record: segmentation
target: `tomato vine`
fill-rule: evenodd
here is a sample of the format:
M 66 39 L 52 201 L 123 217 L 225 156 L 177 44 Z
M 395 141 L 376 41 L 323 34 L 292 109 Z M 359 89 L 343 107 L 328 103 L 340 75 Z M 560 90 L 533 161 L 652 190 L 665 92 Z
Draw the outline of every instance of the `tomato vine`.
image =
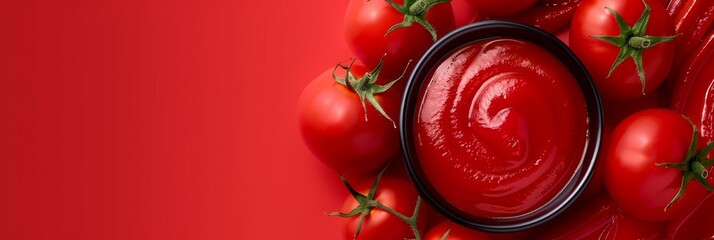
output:
M 421 240 L 421 233 L 418 227 L 417 222 L 422 200 L 420 196 L 417 196 L 416 204 L 413 212 L 411 216 L 407 216 L 387 206 L 375 199 L 375 197 L 380 180 L 387 167 L 385 167 L 377 176 L 367 195 L 362 194 L 354 189 L 344 176 L 340 175 L 341 180 L 350 193 L 359 204 L 359 205 L 347 213 L 341 212 L 333 212 L 327 215 L 330 216 L 338 216 L 344 218 L 350 218 L 359 215 L 359 220 L 356 232 L 354 234 L 354 240 L 358 237 L 365 219 L 370 213 L 372 209 L 377 208 L 383 210 L 396 217 L 402 221 L 408 224 L 417 240 Z

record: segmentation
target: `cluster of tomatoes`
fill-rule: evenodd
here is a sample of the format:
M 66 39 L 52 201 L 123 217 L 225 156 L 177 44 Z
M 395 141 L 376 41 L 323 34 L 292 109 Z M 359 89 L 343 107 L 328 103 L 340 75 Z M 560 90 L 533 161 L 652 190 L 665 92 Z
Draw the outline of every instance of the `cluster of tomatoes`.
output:
M 709 173 L 714 163 L 714 154 L 709 154 L 714 141 L 714 3 L 710 0 L 355 0 L 350 0 L 345 17 L 347 45 L 357 57 L 326 70 L 306 87 L 299 101 L 299 125 L 305 144 L 317 158 L 339 173 L 352 196 L 347 197 L 343 211 L 330 214 L 347 218 L 344 235 L 348 239 L 517 239 L 521 238 L 558 239 L 693 239 L 714 238 L 714 227 L 708 226 L 714 218 L 714 195 L 710 193 L 714 179 Z M 532 25 L 556 35 L 568 45 L 589 71 L 602 98 L 605 120 L 603 127 L 604 136 L 596 173 L 584 193 L 568 210 L 548 223 L 526 231 L 506 234 L 487 233 L 465 228 L 450 222 L 424 204 L 404 170 L 397 124 L 404 87 L 412 65 L 436 40 L 457 27 L 484 19 L 507 20 Z

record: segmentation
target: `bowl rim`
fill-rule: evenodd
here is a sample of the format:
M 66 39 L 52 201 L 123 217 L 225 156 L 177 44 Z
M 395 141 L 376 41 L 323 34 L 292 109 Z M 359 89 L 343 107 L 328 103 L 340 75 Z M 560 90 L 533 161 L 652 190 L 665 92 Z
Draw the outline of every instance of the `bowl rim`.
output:
M 543 224 L 561 213 L 571 205 L 581 194 L 594 174 L 602 137 L 603 112 L 600 96 L 586 68 L 570 49 L 556 37 L 544 31 L 534 27 L 513 22 L 497 20 L 487 20 L 464 26 L 446 34 L 428 49 L 417 62 L 409 77 L 401 104 L 399 126 L 401 145 L 407 171 L 422 198 L 451 221 L 467 227 L 489 232 L 512 232 L 528 229 Z M 413 126 L 413 119 L 419 94 L 424 83 L 433 69 L 455 50 L 474 42 L 496 37 L 504 37 L 525 40 L 540 46 L 558 58 L 562 62 L 575 78 L 585 99 L 588 113 L 588 135 L 581 161 L 572 178 L 556 196 L 544 206 L 525 215 L 511 218 L 507 220 L 474 216 L 458 209 L 443 198 L 431 186 L 418 164 L 418 159 L 414 145 Z

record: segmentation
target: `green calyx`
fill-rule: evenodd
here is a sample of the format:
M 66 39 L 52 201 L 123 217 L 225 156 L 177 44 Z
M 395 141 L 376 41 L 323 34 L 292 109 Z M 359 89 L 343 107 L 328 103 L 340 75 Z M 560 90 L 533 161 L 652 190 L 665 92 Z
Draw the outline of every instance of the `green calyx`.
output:
M 701 151 L 697 152 L 696 148 L 697 146 L 697 139 L 699 136 L 699 132 L 696 126 L 692 123 L 690 119 L 685 117 L 691 125 L 693 129 L 693 136 L 686 157 L 683 162 L 671 163 L 658 163 L 657 166 L 680 169 L 683 173 L 683 175 L 680 188 L 678 192 L 675 196 L 665 208 L 664 211 L 665 211 L 683 196 L 688 185 L 693 180 L 695 180 L 701 184 L 710 191 L 714 191 L 714 187 L 712 187 L 706 179 L 709 173 L 706 169 L 714 164 L 714 159 L 708 159 L 706 158 L 709 153 L 714 147 L 714 142 L 710 143 Z
M 370 72 L 365 73 L 361 78 L 356 78 L 350 71 L 352 66 L 357 59 L 352 60 L 348 67 L 341 64 L 336 65 L 332 73 L 333 79 L 356 93 L 359 97 L 365 113 L 365 121 L 368 121 L 366 106 L 366 102 L 368 102 L 383 116 L 391 122 L 396 129 L 396 125 L 392 118 L 387 114 L 375 98 L 375 94 L 379 94 L 387 91 L 398 81 L 404 76 L 408 67 L 412 60 L 410 60 L 401 75 L 396 79 L 384 85 L 377 85 L 376 82 L 379 76 L 384 60 L 384 55 L 378 65 Z M 338 77 L 334 74 L 338 67 L 346 70 L 345 77 Z
M 433 41 L 437 41 L 437 34 L 435 28 L 428 21 L 425 16 L 429 9 L 437 4 L 446 3 L 450 2 L 452 0 L 404 0 L 404 5 L 399 5 L 391 0 L 386 0 L 386 2 L 399 12 L 404 15 L 404 20 L 400 23 L 393 26 L 388 30 L 385 36 L 389 34 L 396 29 L 408 27 L 414 23 L 418 23 L 422 26 L 431 34 Z
M 631 28 L 621 15 L 612 9 L 605 7 L 615 18 L 618 24 L 620 31 L 620 36 L 590 36 L 592 37 L 607 42 L 620 48 L 619 54 L 610 69 L 607 76 L 609 78 L 613 71 L 623 62 L 628 58 L 632 58 L 636 66 L 638 75 L 642 85 L 642 94 L 645 95 L 646 84 L 642 57 L 644 51 L 661 43 L 671 41 L 678 35 L 670 36 L 651 36 L 645 35 L 646 30 L 650 15 L 650 6 L 643 0 L 645 8 L 638 21 Z
M 357 239 L 365 219 L 370 213 L 372 209 L 377 208 L 385 211 L 405 222 L 410 226 L 417 240 L 421 240 L 421 234 L 418 229 L 417 222 L 417 218 L 421 204 L 422 199 L 417 196 L 416 204 L 412 216 L 408 217 L 394 210 L 374 199 L 375 197 L 379 182 L 383 174 L 388 166 L 387 166 L 378 174 L 374 182 L 366 196 L 360 193 L 353 188 L 345 178 L 344 176 L 340 175 L 341 180 L 351 194 L 359 204 L 358 206 L 347 213 L 339 212 L 334 212 L 327 215 L 330 216 L 338 216 L 344 218 L 350 218 L 359 215 L 359 222 L 356 231 L 353 236 L 353 239 Z

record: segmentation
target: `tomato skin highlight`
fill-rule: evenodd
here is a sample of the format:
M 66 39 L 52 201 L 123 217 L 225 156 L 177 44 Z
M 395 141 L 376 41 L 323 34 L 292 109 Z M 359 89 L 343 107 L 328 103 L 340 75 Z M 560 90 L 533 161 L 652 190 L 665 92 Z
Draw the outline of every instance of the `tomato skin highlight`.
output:
M 358 237 L 356 239 L 378 240 L 382 239 L 386 240 L 414 238 L 413 232 L 409 225 L 388 212 L 378 208 L 373 208 L 365 219 Z M 406 216 L 411 216 L 414 210 L 417 200 L 418 195 L 415 188 L 411 183 L 401 179 L 387 176 L 382 176 L 379 183 L 374 200 L 378 201 L 390 208 Z M 359 222 L 359 215 L 346 219 L 344 227 L 344 239 L 353 239 L 355 233 Z M 366 196 L 374 180 L 361 182 L 355 186 L 355 190 Z M 346 200 L 343 206 L 343 212 L 349 212 L 360 204 L 350 195 Z M 428 217 L 425 211 L 420 211 L 417 220 L 418 228 L 423 231 Z
M 603 98 L 616 101 L 634 100 L 643 96 L 642 85 L 637 69 L 631 57 L 627 59 L 615 69 L 608 78 L 608 74 L 620 51 L 620 48 L 602 40 L 591 37 L 594 36 L 620 36 L 620 29 L 613 15 L 604 8 L 607 7 L 622 15 L 629 26 L 633 26 L 640 18 L 644 10 L 644 5 L 641 1 L 603 0 L 583 0 L 577 10 L 571 23 L 570 36 L 570 47 L 587 68 Z M 646 83 L 645 94 L 650 94 L 660 85 L 668 74 L 672 66 L 676 45 L 675 41 L 669 41 L 658 44 L 644 50 L 642 57 Z M 645 34 L 651 36 L 671 36 L 675 34 L 672 22 L 660 2 L 652 0 L 645 0 L 651 9 L 650 15 Z
M 704 198 L 706 191 L 700 184 L 695 181 L 690 182 L 684 195 L 665 211 L 666 207 L 680 189 L 683 174 L 681 170 L 659 166 L 655 164 L 682 162 L 687 155 L 693 132 L 692 127 L 681 115 L 673 111 L 664 109 L 649 109 L 634 114 L 622 121 L 614 131 L 610 146 L 605 157 L 605 185 L 612 198 L 629 214 L 640 219 L 650 221 L 664 221 L 673 219 L 684 213 L 691 211 Z
M 403 21 L 404 16 L 385 1 L 381 0 L 370 1 L 362 0 L 351 0 L 348 5 L 345 16 L 345 33 L 347 45 L 352 51 L 368 68 L 372 69 L 377 66 L 381 58 L 386 57 L 382 74 L 389 78 L 395 78 L 400 75 L 410 60 L 417 62 L 421 56 L 434 42 L 429 32 L 419 24 L 413 24 L 409 27 L 397 29 L 390 33 L 386 34 L 391 27 Z M 426 18 L 434 27 L 439 38 L 455 28 L 454 17 L 450 3 L 442 3 L 433 6 L 426 14 Z M 394 0 L 398 4 L 403 4 L 403 0 Z
M 437 66 L 421 90 L 414 119 L 416 154 L 427 179 L 444 198 L 456 207 L 475 216 L 492 217 L 512 217 L 531 212 L 546 204 L 565 187 L 582 157 L 586 139 L 587 123 L 587 108 L 579 87 L 571 74 L 560 61 L 547 51 L 532 43 L 513 39 L 497 38 L 473 43 L 455 51 Z M 550 93 L 544 97 L 543 92 Z
M 365 120 L 365 113 L 357 94 L 334 80 L 332 76 L 333 69 L 329 69 L 316 78 L 304 89 L 298 104 L 299 114 L 298 119 L 300 131 L 305 144 L 317 158 L 334 170 L 348 176 L 374 173 L 382 167 L 388 159 L 399 150 L 399 139 L 398 132 L 391 122 L 381 115 L 370 105 L 366 106 L 368 120 Z M 374 96 L 389 116 L 398 116 L 399 110 L 399 99 L 400 91 L 388 92 Z M 351 71 L 355 76 L 360 77 L 369 71 L 365 66 L 358 62 L 352 66 Z M 381 79 L 377 82 L 386 82 Z
M 670 16 L 674 18 L 684 7 L 686 1 L 689 1 L 687 0 L 672 0 L 666 5 L 667 7 L 667 11 Z

